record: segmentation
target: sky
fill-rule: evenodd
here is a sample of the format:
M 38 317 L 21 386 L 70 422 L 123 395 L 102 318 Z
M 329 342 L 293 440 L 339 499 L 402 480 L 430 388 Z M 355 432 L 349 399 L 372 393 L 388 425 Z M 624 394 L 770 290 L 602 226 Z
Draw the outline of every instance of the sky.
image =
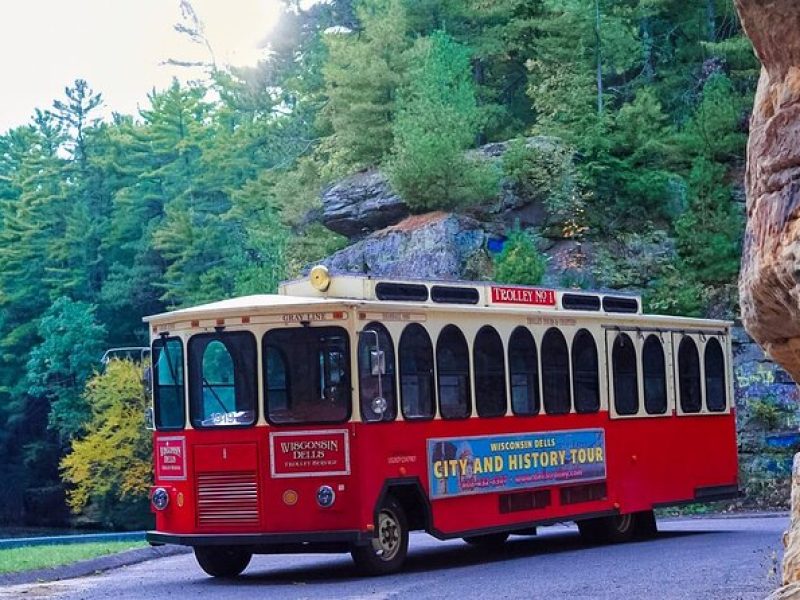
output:
M 184 80 L 196 77 L 199 72 L 163 64 L 167 59 L 188 60 L 208 60 L 207 50 L 174 31 L 173 25 L 181 20 L 180 0 L 0 0 L 0 74 L 3 85 L 0 94 L 0 133 L 28 122 L 35 108 L 50 108 L 53 100 L 64 97 L 64 88 L 79 78 L 85 79 L 93 89 L 103 95 L 105 116 L 114 111 L 133 115 L 139 106 L 147 107 L 147 94 L 154 88 L 165 88 L 175 76 Z M 205 26 L 207 36 L 213 47 L 218 64 L 253 65 L 264 54 L 263 45 L 280 14 L 280 0 L 191 0 L 192 5 Z

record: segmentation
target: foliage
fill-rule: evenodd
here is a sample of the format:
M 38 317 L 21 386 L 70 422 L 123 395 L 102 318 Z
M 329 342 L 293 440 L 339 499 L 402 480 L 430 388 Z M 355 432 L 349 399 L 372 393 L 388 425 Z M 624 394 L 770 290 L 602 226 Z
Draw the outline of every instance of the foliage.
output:
M 498 177 L 492 165 L 478 157 L 466 157 L 464 152 L 474 141 L 480 122 L 474 87 L 469 77 L 469 51 L 442 32 L 436 32 L 428 39 L 421 39 L 414 48 L 419 67 L 412 71 L 409 87 L 400 98 L 397 118 L 393 129 L 395 140 L 391 160 L 388 165 L 390 182 L 405 200 L 413 212 L 448 209 L 493 197 L 497 192 Z
M 527 232 L 515 228 L 508 237 L 501 252 L 495 257 L 494 266 L 494 280 L 500 283 L 505 283 L 529 285 L 535 285 L 540 284 L 546 269 L 546 258 L 537 250 L 535 238 Z
M 28 394 L 35 397 L 40 396 L 46 397 L 51 400 L 50 425 L 68 440 L 80 432 L 89 415 L 90 405 L 83 396 L 84 386 L 99 363 L 105 344 L 106 331 L 104 326 L 97 323 L 95 316 L 96 307 L 62 297 L 55 301 L 39 322 L 38 335 L 43 341 L 31 351 L 27 367 Z
M 98 519 L 106 526 L 127 526 L 125 521 L 120 522 L 120 517 L 126 513 L 128 519 L 144 506 L 146 512 L 152 460 L 151 437 L 144 427 L 145 392 L 141 380 L 141 366 L 127 361 L 112 360 L 107 366 L 105 372 L 92 378 L 86 387 L 85 398 L 91 409 L 91 417 L 86 427 L 86 435 L 72 441 L 71 450 L 60 462 L 64 478 L 70 485 L 68 492 L 68 502 L 73 511 L 79 512 L 91 504 Z
M 643 303 L 645 312 L 652 314 L 679 315 L 685 316 L 700 317 L 704 315 L 707 302 L 707 289 L 691 275 L 681 271 L 678 267 L 673 264 L 667 267 L 663 276 L 656 280 L 643 293 Z

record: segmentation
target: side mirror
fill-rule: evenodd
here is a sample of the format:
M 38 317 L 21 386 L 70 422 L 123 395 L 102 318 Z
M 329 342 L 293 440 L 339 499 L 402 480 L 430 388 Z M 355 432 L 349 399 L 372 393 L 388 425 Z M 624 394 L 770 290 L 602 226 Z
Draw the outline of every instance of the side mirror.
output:
M 148 398 L 152 395 L 153 382 L 152 367 L 148 366 L 144 368 L 142 375 L 142 383 L 145 389 L 146 394 Z
M 155 430 L 154 419 L 154 412 L 152 406 L 145 409 L 144 416 L 145 428 L 151 431 Z
M 370 353 L 370 360 L 371 374 L 375 376 L 380 375 L 386 375 L 386 365 L 385 352 L 381 350 L 372 350 Z

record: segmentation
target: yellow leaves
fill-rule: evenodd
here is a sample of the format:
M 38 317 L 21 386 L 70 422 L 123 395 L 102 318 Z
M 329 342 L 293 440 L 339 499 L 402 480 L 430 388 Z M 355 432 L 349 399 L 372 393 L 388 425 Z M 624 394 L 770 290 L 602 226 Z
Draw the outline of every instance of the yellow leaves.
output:
M 145 403 L 145 395 L 141 380 L 140 366 L 126 361 L 113 361 L 108 364 L 105 373 L 97 375 L 88 382 L 85 396 L 92 409 L 92 418 L 84 438 L 73 440 L 71 452 L 61 460 L 62 477 L 72 486 L 68 492 L 68 502 L 72 510 L 77 513 L 94 501 L 110 496 L 115 501 L 146 496 L 151 479 L 151 436 L 144 427 L 143 414 Z

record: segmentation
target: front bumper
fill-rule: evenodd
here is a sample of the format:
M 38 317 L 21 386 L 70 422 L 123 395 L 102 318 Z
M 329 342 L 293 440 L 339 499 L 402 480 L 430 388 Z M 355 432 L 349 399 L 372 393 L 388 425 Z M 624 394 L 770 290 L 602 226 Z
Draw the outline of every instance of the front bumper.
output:
M 347 551 L 354 545 L 363 545 L 369 543 L 373 536 L 370 532 L 365 532 L 345 530 L 346 531 L 256 534 L 173 534 L 157 531 L 147 531 L 146 540 L 152 545 L 174 544 L 194 547 L 201 546 L 234 546 L 245 547 L 255 554 L 343 552 Z

